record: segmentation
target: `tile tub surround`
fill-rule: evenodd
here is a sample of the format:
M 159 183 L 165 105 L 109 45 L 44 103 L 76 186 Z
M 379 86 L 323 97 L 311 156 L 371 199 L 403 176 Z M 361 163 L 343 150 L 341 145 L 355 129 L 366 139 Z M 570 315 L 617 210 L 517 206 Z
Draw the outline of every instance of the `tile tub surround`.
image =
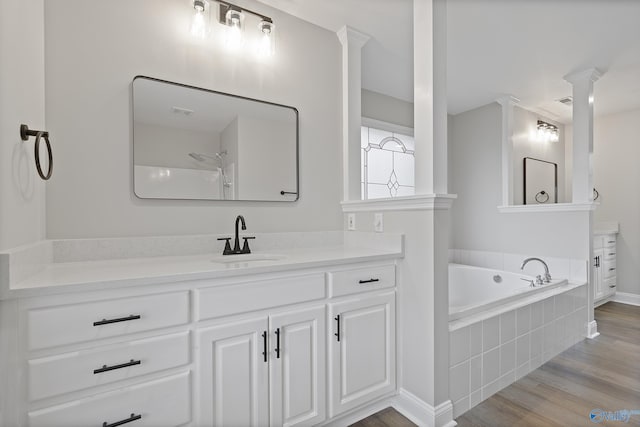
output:
M 577 260 L 542 256 L 539 254 L 518 254 L 495 252 L 458 249 L 449 249 L 449 262 L 516 273 L 523 273 L 520 267 L 522 263 L 526 258 L 533 257 L 539 257 L 545 261 L 553 278 L 566 278 L 570 281 L 578 283 L 586 282 L 587 278 L 588 268 L 586 260 Z M 542 266 L 536 262 L 531 262 L 524 268 L 524 273 L 528 275 L 535 276 L 543 272 Z
M 550 359 L 583 339 L 586 331 L 587 307 L 587 285 L 582 285 L 564 292 L 516 309 L 493 316 L 472 324 L 450 329 L 450 396 L 453 403 L 454 419 L 490 396 L 531 372 Z

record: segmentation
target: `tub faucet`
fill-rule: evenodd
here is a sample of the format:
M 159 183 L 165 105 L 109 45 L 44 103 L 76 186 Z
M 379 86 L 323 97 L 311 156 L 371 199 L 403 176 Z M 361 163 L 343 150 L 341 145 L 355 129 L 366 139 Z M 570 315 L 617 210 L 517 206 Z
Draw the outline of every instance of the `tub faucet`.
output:
M 524 270 L 525 266 L 531 261 L 536 261 L 540 262 L 543 266 L 545 271 L 544 276 L 544 282 L 546 283 L 550 283 L 551 281 L 551 275 L 550 275 L 548 266 L 545 261 L 539 258 L 535 257 L 531 257 L 524 260 L 521 266 L 521 270 Z M 542 283 L 537 283 L 540 284 Z

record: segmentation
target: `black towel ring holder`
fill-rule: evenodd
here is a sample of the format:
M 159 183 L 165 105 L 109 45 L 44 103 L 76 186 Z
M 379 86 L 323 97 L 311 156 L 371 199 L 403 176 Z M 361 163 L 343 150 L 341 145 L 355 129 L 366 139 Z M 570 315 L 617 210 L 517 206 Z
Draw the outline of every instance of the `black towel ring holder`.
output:
M 539 192 L 538 192 L 535 197 L 536 202 L 541 203 L 546 203 L 549 199 L 549 194 L 543 190 Z
M 20 127 L 20 136 L 23 141 L 27 141 L 30 136 L 35 136 L 34 154 L 37 172 L 41 178 L 46 181 L 50 179 L 53 171 L 53 158 L 51 145 L 49 139 L 49 133 L 45 131 L 30 130 L 27 125 L 23 124 Z M 40 160 L 40 143 L 43 138 L 47 147 L 48 161 L 48 169 L 46 174 L 43 172 Z

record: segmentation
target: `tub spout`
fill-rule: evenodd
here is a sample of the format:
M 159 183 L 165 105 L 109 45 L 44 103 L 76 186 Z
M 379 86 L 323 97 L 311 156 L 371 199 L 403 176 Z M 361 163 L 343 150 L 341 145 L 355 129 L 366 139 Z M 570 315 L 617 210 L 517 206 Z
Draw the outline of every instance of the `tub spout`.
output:
M 548 266 L 545 261 L 539 258 L 535 257 L 531 257 L 524 260 L 521 266 L 521 270 L 524 270 L 525 266 L 531 261 L 537 261 L 541 263 L 543 265 L 545 273 L 544 274 L 544 282 L 546 283 L 550 283 L 551 281 L 551 275 L 550 275 Z

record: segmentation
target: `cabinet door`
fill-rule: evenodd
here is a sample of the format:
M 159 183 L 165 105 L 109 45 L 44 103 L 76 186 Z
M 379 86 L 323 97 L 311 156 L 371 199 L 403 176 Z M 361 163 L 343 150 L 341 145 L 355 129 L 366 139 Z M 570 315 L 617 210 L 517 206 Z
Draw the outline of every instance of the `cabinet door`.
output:
M 321 306 L 297 311 L 293 311 L 271 316 L 270 321 L 271 342 L 270 365 L 270 417 L 272 426 L 316 425 L 325 420 L 325 392 L 326 326 L 325 307 Z
M 330 326 L 329 330 L 330 348 L 330 418 L 375 398 L 395 390 L 395 292 L 382 295 L 367 297 L 330 305 Z
M 598 249 L 594 251 L 593 284 L 594 282 L 594 300 L 598 300 L 604 296 L 602 269 L 602 265 L 604 258 L 604 253 L 603 249 Z
M 219 426 L 223 427 L 240 426 L 267 426 L 269 422 L 268 411 L 268 347 L 265 357 L 265 339 L 263 335 L 268 329 L 268 322 L 266 317 L 258 319 L 223 325 L 204 329 L 198 332 L 199 374 L 199 385 L 200 395 L 198 399 L 199 426 Z

